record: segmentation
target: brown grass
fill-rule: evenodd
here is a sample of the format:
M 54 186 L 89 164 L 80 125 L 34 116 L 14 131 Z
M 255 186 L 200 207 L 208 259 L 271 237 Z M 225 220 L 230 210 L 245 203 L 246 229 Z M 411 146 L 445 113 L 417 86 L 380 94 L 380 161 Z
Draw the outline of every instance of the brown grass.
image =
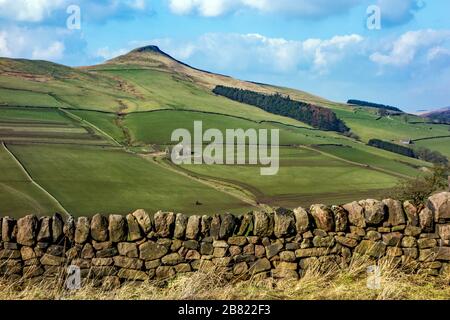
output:
M 272 278 L 260 279 L 252 276 L 249 280 L 229 282 L 225 280 L 225 275 L 217 270 L 203 271 L 182 275 L 167 281 L 129 282 L 116 289 L 102 288 L 98 282 L 91 280 L 83 285 L 82 289 L 70 291 L 64 288 L 64 278 L 43 280 L 38 283 L 30 284 L 0 280 L 0 300 L 38 300 L 42 299 L 109 300 L 113 299 L 128 300 L 205 300 L 213 299 L 226 300 L 340 300 L 450 300 L 450 277 L 431 277 L 420 271 L 412 271 L 411 267 L 407 269 L 395 267 L 390 259 L 386 259 L 376 262 L 381 272 L 381 285 L 379 289 L 370 289 L 367 285 L 367 268 L 375 262 L 360 257 L 352 260 L 348 267 L 341 268 L 336 265 L 324 268 L 324 265 L 314 264 L 307 270 L 299 280 L 277 280 Z

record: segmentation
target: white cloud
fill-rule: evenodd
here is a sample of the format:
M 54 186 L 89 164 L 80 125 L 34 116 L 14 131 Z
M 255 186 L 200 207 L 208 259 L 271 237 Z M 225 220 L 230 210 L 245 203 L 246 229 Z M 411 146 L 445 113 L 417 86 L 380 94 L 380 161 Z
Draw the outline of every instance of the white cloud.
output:
M 409 65 L 414 61 L 421 52 L 429 52 L 430 49 L 433 56 L 433 51 L 439 45 L 450 42 L 450 30 L 436 30 L 428 29 L 426 30 L 422 30 L 406 32 L 393 42 L 390 47 L 390 51 L 386 53 L 376 52 L 371 55 L 370 59 L 380 65 L 387 65 L 400 67 Z
M 35 28 L 31 29 L 15 27 L 8 27 L 0 32 L 0 56 L 15 58 L 21 58 L 45 60 L 58 61 L 63 59 L 66 52 L 66 43 L 64 42 L 70 43 L 70 33 L 63 29 L 53 30 L 50 32 L 48 28 Z M 76 46 L 80 47 L 80 42 L 76 42 Z
M 2 31 L 0 33 L 0 56 L 7 57 L 11 56 L 11 52 L 8 46 L 7 37 L 7 36 L 6 32 Z
M 207 17 L 214 17 L 224 15 L 233 12 L 237 12 L 243 10 L 255 10 L 262 13 L 279 13 L 291 16 L 305 17 L 308 18 L 314 17 L 316 18 L 341 13 L 361 3 L 361 0 L 334 0 L 332 1 L 324 0 L 236 0 L 169 0 L 169 7 L 173 13 L 181 15 L 192 14 L 196 14 Z
M 41 21 L 46 18 L 51 14 L 53 10 L 62 8 L 67 1 L 65 0 L 31 0 L 33 1 L 25 0 L 0 0 L 0 17 L 9 19 L 17 21 L 30 22 L 37 22 Z
M 49 60 L 58 60 L 62 58 L 64 53 L 65 47 L 63 43 L 59 41 L 56 41 L 52 43 L 47 47 L 45 48 L 38 47 L 35 47 L 33 51 L 32 52 L 32 59 Z
M 326 39 L 289 40 L 282 38 L 272 38 L 257 34 L 230 34 L 208 33 L 193 41 L 183 42 L 166 39 L 157 39 L 138 43 L 134 41 L 133 46 L 140 46 L 151 44 L 158 45 L 164 51 L 183 61 L 187 61 L 197 66 L 222 72 L 242 71 L 267 72 L 284 74 L 295 73 L 299 70 L 311 70 L 317 73 L 325 73 L 339 62 L 348 57 L 359 53 L 359 45 L 364 39 L 359 35 L 354 34 L 334 37 Z
M 127 53 L 127 52 L 131 50 L 126 49 L 112 50 L 108 47 L 102 47 L 104 48 L 99 48 L 96 53 L 95 56 L 101 58 L 105 60 L 108 60 Z
M 130 12 L 143 11 L 149 7 L 150 0 L 105 0 L 101 1 L 81 0 L 0 0 L 0 18 L 5 18 L 13 21 L 28 22 L 32 23 L 44 21 L 49 18 L 57 11 L 65 15 L 67 6 L 75 4 L 80 6 L 83 14 L 87 17 L 96 20 L 97 14 L 102 18 L 116 15 L 121 16 Z

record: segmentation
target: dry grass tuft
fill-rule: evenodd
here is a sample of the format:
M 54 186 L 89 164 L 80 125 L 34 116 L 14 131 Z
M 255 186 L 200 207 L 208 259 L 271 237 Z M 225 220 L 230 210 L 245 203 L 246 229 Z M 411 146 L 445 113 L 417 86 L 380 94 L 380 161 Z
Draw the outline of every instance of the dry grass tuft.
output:
M 337 299 L 348 300 L 446 300 L 450 299 L 450 277 L 432 277 L 409 266 L 406 270 L 395 265 L 392 259 L 387 258 L 375 262 L 369 258 L 363 257 L 355 257 L 348 266 L 341 267 L 334 264 L 326 267 L 322 264 L 312 264 L 309 269 L 305 271 L 299 280 L 288 279 L 280 280 L 271 278 L 261 279 L 257 277 L 253 277 L 248 280 L 231 282 L 225 281 L 225 274 L 217 270 L 201 271 L 180 276 L 168 281 L 128 282 L 116 289 L 110 289 L 99 287 L 97 282 L 92 280 L 84 284 L 81 290 L 71 291 L 64 289 L 64 282 L 62 276 L 58 279 L 47 279 L 37 283 L 28 283 L 12 282 L 0 279 L 0 300 L 39 300 L 43 299 L 108 300 L 206 300 L 210 299 L 229 300 L 333 300 Z M 380 286 L 377 290 L 368 287 L 367 267 L 375 265 L 380 269 Z

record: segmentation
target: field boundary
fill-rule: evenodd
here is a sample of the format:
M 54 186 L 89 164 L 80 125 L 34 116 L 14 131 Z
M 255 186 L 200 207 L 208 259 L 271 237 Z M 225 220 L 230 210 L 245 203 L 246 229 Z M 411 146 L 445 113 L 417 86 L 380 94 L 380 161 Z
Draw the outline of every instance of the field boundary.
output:
M 68 117 L 79 122 L 84 123 L 108 138 L 109 139 L 113 141 L 117 146 L 122 146 L 119 142 L 107 133 L 95 125 L 84 119 L 74 114 L 67 110 L 62 108 L 58 108 L 58 110 L 62 112 Z
M 51 200 L 55 202 L 61 211 L 61 213 L 65 214 L 66 216 L 70 216 L 69 212 L 65 209 L 65 208 L 54 196 L 38 183 L 36 182 L 28 171 L 25 167 L 21 162 L 7 146 L 3 141 L 1 144 L 5 150 L 15 162 L 21 170 L 26 176 L 33 185 L 34 185 L 51 199 Z

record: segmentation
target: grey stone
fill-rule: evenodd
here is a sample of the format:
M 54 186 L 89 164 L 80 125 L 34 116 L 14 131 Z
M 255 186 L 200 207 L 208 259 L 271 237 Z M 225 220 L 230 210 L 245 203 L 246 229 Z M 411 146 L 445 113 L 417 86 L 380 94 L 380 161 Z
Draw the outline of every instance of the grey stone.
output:
M 432 212 L 434 216 L 434 221 L 437 222 L 441 219 L 450 219 L 450 192 L 443 192 L 434 195 L 429 198 L 427 202 L 427 206 Z
M 295 223 L 297 233 L 301 234 L 307 231 L 308 231 L 310 225 L 309 218 L 308 214 L 306 210 L 300 207 L 294 209 Z
M 52 228 L 51 226 L 52 233 L 52 237 L 53 243 L 58 243 L 61 241 L 63 234 L 64 221 L 63 220 L 61 214 L 57 213 L 55 213 L 52 218 Z
M 174 232 L 174 238 L 179 239 L 184 239 L 186 231 L 188 221 L 188 217 L 186 215 L 179 213 L 176 216 Z
M 117 244 L 119 245 L 117 246 L 119 254 L 130 258 L 137 258 L 139 257 L 137 244 L 135 243 L 122 242 Z
M 283 245 L 280 243 L 275 243 L 266 247 L 266 255 L 269 259 L 276 255 L 283 249 Z
M 49 243 L 52 241 L 52 237 L 51 228 L 52 222 L 50 217 L 43 217 L 39 219 L 39 231 L 37 237 L 37 241 L 40 242 L 44 242 Z
M 84 244 L 87 240 L 89 236 L 90 230 L 90 222 L 88 218 L 86 217 L 79 217 L 76 224 L 75 235 L 75 242 L 79 244 Z
M 335 228 L 336 232 L 345 232 L 348 228 L 348 213 L 342 207 L 338 206 L 332 206 L 331 209 L 332 210 L 334 214 Z
M 224 239 L 229 237 L 233 235 L 236 225 L 235 217 L 231 214 L 227 213 L 222 215 L 221 216 L 221 224 L 219 234 L 219 239 Z
M 201 217 L 197 215 L 193 215 L 188 218 L 188 220 L 186 230 L 186 239 L 193 240 L 197 239 L 198 236 L 200 231 L 200 227 Z
M 374 226 L 376 226 L 380 224 L 384 220 L 385 216 L 385 205 L 384 203 L 377 200 L 372 199 L 368 199 L 366 200 L 360 201 L 359 203 L 364 209 L 364 217 L 367 225 Z
M 424 208 L 419 214 L 419 222 L 421 229 L 425 232 L 433 232 L 434 230 L 433 212 L 428 208 Z
M 102 242 L 108 240 L 108 219 L 104 216 L 100 214 L 97 214 L 92 217 L 91 224 L 91 236 L 95 241 Z
M 166 212 L 158 211 L 154 216 L 154 221 L 156 233 L 157 236 L 163 238 L 167 238 L 171 237 L 175 226 L 175 222 L 176 216 L 174 213 L 170 212 Z
M 127 224 L 126 220 L 123 216 L 119 215 L 110 215 L 109 218 L 109 237 L 110 241 L 115 243 L 122 242 L 126 241 L 128 235 Z
M 37 233 L 38 221 L 37 217 L 33 215 L 29 215 L 22 218 L 17 221 L 18 232 L 17 233 L 17 243 L 26 246 L 31 246 L 35 245 Z
M 290 210 L 282 208 L 277 208 L 274 212 L 274 235 L 278 238 L 283 238 L 288 237 L 296 233 L 295 218 L 294 213 Z
M 408 226 L 416 227 L 419 225 L 419 221 L 418 210 L 416 206 L 412 203 L 410 201 L 406 201 L 403 203 L 403 207 L 407 218 L 407 222 Z
M 246 236 L 250 235 L 253 230 L 254 226 L 253 225 L 253 214 L 251 213 L 247 213 L 242 216 L 242 217 L 240 225 L 238 230 L 237 233 L 238 236 Z
M 253 211 L 254 219 L 254 234 L 255 236 L 264 237 L 269 237 L 273 235 L 274 227 L 274 222 L 273 215 L 265 212 L 259 211 L 255 211 L 254 213 Z
M 132 213 L 133 215 L 136 219 L 141 229 L 144 234 L 148 234 L 152 229 L 152 222 L 150 216 L 145 210 L 141 209 L 139 209 Z
M 391 199 L 387 199 L 383 200 L 383 202 L 386 206 L 388 210 L 388 221 L 387 221 L 390 226 L 396 226 L 406 224 L 406 220 L 402 204 L 400 201 Z
M 154 260 L 159 259 L 165 255 L 167 254 L 168 250 L 166 247 L 152 241 L 147 241 L 139 246 L 140 256 L 140 258 L 147 261 L 150 260 Z
M 128 228 L 128 235 L 127 237 L 128 241 L 135 241 L 139 240 L 143 238 L 141 231 L 141 229 L 137 220 L 133 214 L 128 214 L 126 217 Z
M 326 206 L 322 204 L 311 205 L 310 211 L 313 218 L 318 229 L 325 230 L 323 231 L 330 232 L 335 230 L 334 215 L 331 209 Z
M 348 213 L 348 219 L 350 224 L 358 227 L 362 228 L 366 227 L 366 222 L 364 216 L 364 210 L 362 206 L 357 202 L 356 201 L 354 202 L 343 205 L 343 207 Z

